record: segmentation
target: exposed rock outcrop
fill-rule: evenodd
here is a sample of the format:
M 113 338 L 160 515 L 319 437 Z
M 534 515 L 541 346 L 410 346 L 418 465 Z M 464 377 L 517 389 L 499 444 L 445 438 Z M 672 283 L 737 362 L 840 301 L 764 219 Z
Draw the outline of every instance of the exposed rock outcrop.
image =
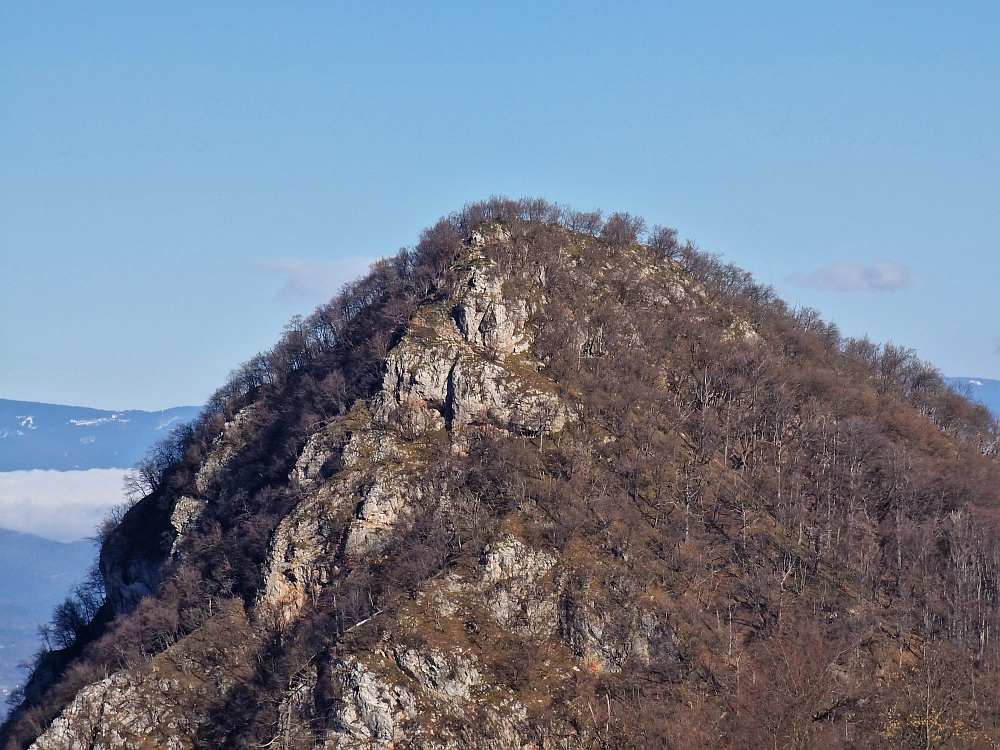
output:
M 195 747 L 195 738 L 212 717 L 207 709 L 241 679 L 246 679 L 249 658 L 255 648 L 253 638 L 245 638 L 239 646 L 220 650 L 212 640 L 225 632 L 247 633 L 247 622 L 241 610 L 231 604 L 215 615 L 199 634 L 170 647 L 146 664 L 124 669 L 80 690 L 70 704 L 32 746 L 36 750 L 143 750 L 150 747 L 184 750 Z
M 423 450 L 440 439 L 434 433 L 446 433 L 454 450 L 462 451 L 467 429 L 536 435 L 559 432 L 574 413 L 560 398 L 555 384 L 544 377 L 524 354 L 530 341 L 525 302 L 505 300 L 502 293 L 503 277 L 484 259 L 478 256 L 458 283 L 459 297 L 423 307 L 400 342 L 389 352 L 382 388 L 369 403 L 356 404 L 348 420 L 354 427 L 345 440 L 342 424 L 315 433 L 306 444 L 290 478 L 303 488 L 306 497 L 279 527 L 275 535 L 260 607 L 274 612 L 282 623 L 289 624 L 310 598 L 319 596 L 340 550 L 348 558 L 378 553 L 396 526 L 412 522 L 411 506 L 430 493 L 446 494 L 448 488 L 420 461 Z M 320 468 L 334 458 L 344 469 L 327 483 L 322 480 Z M 343 533 L 337 533 L 348 510 L 354 514 Z

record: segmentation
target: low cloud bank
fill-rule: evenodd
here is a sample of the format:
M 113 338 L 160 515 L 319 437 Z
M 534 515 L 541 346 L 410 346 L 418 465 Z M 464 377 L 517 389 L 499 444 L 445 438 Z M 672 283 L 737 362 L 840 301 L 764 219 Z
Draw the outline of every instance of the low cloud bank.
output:
M 70 471 L 66 472 L 43 470 L 0 472 L 0 527 L 33 534 L 60 542 L 70 542 L 91 536 L 110 508 L 123 502 L 123 469 L 94 469 L 86 471 Z
M 852 291 L 886 292 L 903 290 L 914 287 L 918 278 L 915 272 L 905 266 L 885 260 L 880 260 L 869 266 L 844 260 L 841 260 L 808 274 L 798 273 L 793 274 L 788 278 L 792 282 L 822 290 L 843 292 Z
M 289 307 L 313 307 L 329 301 L 339 290 L 342 285 L 364 273 L 375 259 L 369 258 L 354 257 L 331 262 L 324 262 L 295 259 L 283 259 L 275 261 L 258 262 L 254 265 L 261 270 L 283 276 L 286 283 L 275 293 L 275 300 Z

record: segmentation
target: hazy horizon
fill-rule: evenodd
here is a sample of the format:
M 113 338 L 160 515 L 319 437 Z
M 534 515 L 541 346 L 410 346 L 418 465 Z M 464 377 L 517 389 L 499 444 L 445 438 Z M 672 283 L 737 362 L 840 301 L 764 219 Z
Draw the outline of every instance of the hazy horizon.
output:
M 0 472 L 0 528 L 31 534 L 55 541 L 66 543 L 77 541 L 94 535 L 96 529 L 112 507 L 124 502 L 123 483 L 124 469 L 92 469 L 84 471 L 67 471 L 41 470 Z

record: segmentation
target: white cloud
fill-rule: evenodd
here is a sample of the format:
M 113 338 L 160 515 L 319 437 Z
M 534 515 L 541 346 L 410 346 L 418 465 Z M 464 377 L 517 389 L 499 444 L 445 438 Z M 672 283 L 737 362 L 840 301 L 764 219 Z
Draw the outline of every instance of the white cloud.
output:
M 896 291 L 913 287 L 916 283 L 917 277 L 914 271 L 902 265 L 888 261 L 880 260 L 869 266 L 841 260 L 808 274 L 798 273 L 790 275 L 789 280 L 796 283 L 827 291 L 864 291 L 875 292 Z
M 330 300 L 343 284 L 361 275 L 375 259 L 371 258 L 353 257 L 336 261 L 326 262 L 296 259 L 280 259 L 276 261 L 263 261 L 255 263 L 256 267 L 268 272 L 283 276 L 286 282 L 276 293 L 274 299 L 285 306 L 297 308 L 314 307 Z
M 62 472 L 47 470 L 0 472 L 0 527 L 33 534 L 62 542 L 69 542 L 91 536 L 110 508 L 123 502 L 123 471 L 119 469 L 93 469 L 95 470 Z

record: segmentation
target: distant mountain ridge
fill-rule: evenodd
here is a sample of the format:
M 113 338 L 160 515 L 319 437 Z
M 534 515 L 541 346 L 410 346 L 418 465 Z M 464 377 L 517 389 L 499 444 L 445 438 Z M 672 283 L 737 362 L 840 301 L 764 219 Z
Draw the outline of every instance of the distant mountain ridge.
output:
M 116 411 L 0 399 L 0 471 L 44 469 L 61 471 L 94 469 L 129 468 L 141 459 L 150 445 L 168 434 L 172 428 L 194 418 L 201 411 L 199 407 L 183 406 L 155 412 L 136 410 Z
M 1000 419 L 1000 380 L 982 378 L 960 377 L 950 377 L 945 379 L 951 386 L 956 388 L 973 399 L 985 405 Z

